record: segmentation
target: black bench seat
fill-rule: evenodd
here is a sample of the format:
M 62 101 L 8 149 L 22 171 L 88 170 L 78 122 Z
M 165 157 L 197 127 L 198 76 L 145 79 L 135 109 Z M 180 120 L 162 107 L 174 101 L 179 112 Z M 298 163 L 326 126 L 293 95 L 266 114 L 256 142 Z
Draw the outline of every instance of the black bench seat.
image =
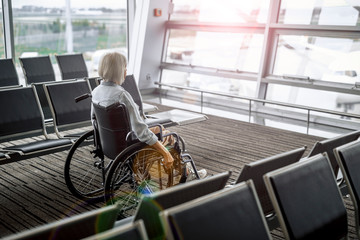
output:
M 2 111 L 0 118 L 0 143 L 2 147 L 0 150 L 0 165 L 52 153 L 69 149 L 73 143 L 73 139 L 50 139 L 46 131 L 44 123 L 44 117 L 41 111 L 40 103 L 36 94 L 36 88 L 28 87 L 22 87 L 20 88 L 13 88 L 0 90 L 0 108 Z M 20 141 L 12 146 L 5 146 L 3 143 L 15 140 L 20 140 L 28 138 L 29 136 L 33 137 L 37 136 L 42 138 L 31 142 Z
M 69 148 L 72 144 L 72 141 L 69 139 L 64 139 L 48 139 L 40 141 L 34 142 L 3 148 L 3 150 L 12 151 L 18 151 L 24 154 L 28 154 L 36 152 L 40 152 L 44 151 L 49 150 L 49 151 L 58 149 L 68 145 Z

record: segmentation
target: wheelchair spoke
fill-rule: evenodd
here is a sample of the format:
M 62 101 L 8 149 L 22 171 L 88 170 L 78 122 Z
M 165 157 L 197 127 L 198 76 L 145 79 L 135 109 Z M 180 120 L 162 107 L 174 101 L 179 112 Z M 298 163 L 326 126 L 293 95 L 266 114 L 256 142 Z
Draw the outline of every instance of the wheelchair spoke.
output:
M 104 199 L 104 184 L 103 167 L 112 164 L 110 160 L 106 158 L 102 160 L 98 158 L 94 158 L 93 152 L 95 148 L 94 148 L 93 144 L 90 144 L 93 136 L 93 132 L 88 132 L 77 140 L 69 151 L 65 164 L 64 174 L 66 183 L 71 193 L 77 197 L 84 200 L 95 201 L 99 201 Z
M 106 181 L 105 192 L 105 197 L 108 202 L 112 204 L 116 203 L 120 206 L 123 217 L 132 215 L 135 213 L 136 207 L 140 200 L 142 194 L 149 194 L 166 188 L 172 185 L 172 172 L 166 173 L 162 164 L 163 156 L 153 148 L 139 144 L 134 146 L 130 146 L 128 151 L 123 156 L 119 156 L 114 162 L 113 166 L 109 170 L 109 174 Z

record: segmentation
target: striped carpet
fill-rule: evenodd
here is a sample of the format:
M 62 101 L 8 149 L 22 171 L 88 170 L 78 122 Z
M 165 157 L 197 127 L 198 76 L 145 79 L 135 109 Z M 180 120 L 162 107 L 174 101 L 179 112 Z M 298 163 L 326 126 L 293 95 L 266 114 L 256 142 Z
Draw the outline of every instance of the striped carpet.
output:
M 103 204 L 87 204 L 80 201 L 71 195 L 65 184 L 63 174 L 64 161 L 67 151 L 0 166 L 0 237 L 24 230 L 93 209 L 100 207 Z M 198 168 L 206 168 L 209 174 L 214 174 L 230 170 L 232 173 L 231 180 L 235 180 L 244 164 L 303 146 L 308 146 L 306 154 L 315 142 L 321 138 L 244 122 L 212 116 L 209 116 L 209 120 L 189 125 L 168 128 L 185 138 L 188 153 L 195 159 Z M 271 232 L 275 239 L 283 239 L 281 231 L 275 230 Z M 352 224 L 350 237 L 354 237 L 354 229 Z M 353 208 L 348 199 L 347 204 L 349 209 Z M 4 143 L 5 146 L 12 143 Z

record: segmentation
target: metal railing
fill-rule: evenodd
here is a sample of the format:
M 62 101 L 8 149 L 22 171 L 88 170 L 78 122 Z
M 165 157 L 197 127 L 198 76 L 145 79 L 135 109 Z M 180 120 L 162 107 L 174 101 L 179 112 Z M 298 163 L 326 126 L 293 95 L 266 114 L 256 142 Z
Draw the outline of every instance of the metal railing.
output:
M 200 94 L 201 113 L 203 113 L 204 94 L 210 94 L 220 96 L 245 100 L 249 101 L 248 107 L 249 115 L 249 123 L 251 119 L 252 107 L 252 103 L 257 102 L 271 104 L 281 106 L 299 109 L 307 111 L 307 135 L 309 131 L 310 119 L 310 112 L 317 112 L 335 115 L 351 118 L 356 118 L 360 119 L 360 115 L 358 114 L 347 113 L 343 112 L 330 110 L 319 108 L 311 107 L 300 105 L 281 102 L 269 100 L 260 99 L 256 98 L 241 96 L 234 95 L 211 91 L 202 90 L 195 88 L 181 86 L 175 85 L 156 82 L 155 84 L 161 86 L 169 87 L 179 89 L 192 91 L 201 93 Z

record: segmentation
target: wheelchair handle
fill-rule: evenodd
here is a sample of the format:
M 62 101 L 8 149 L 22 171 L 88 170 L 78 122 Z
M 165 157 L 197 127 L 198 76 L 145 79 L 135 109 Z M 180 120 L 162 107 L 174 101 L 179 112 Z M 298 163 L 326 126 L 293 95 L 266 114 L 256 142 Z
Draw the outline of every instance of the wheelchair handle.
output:
M 86 94 L 81 95 L 75 98 L 75 101 L 76 103 L 88 98 L 92 96 L 91 95 L 90 93 L 86 93 Z

